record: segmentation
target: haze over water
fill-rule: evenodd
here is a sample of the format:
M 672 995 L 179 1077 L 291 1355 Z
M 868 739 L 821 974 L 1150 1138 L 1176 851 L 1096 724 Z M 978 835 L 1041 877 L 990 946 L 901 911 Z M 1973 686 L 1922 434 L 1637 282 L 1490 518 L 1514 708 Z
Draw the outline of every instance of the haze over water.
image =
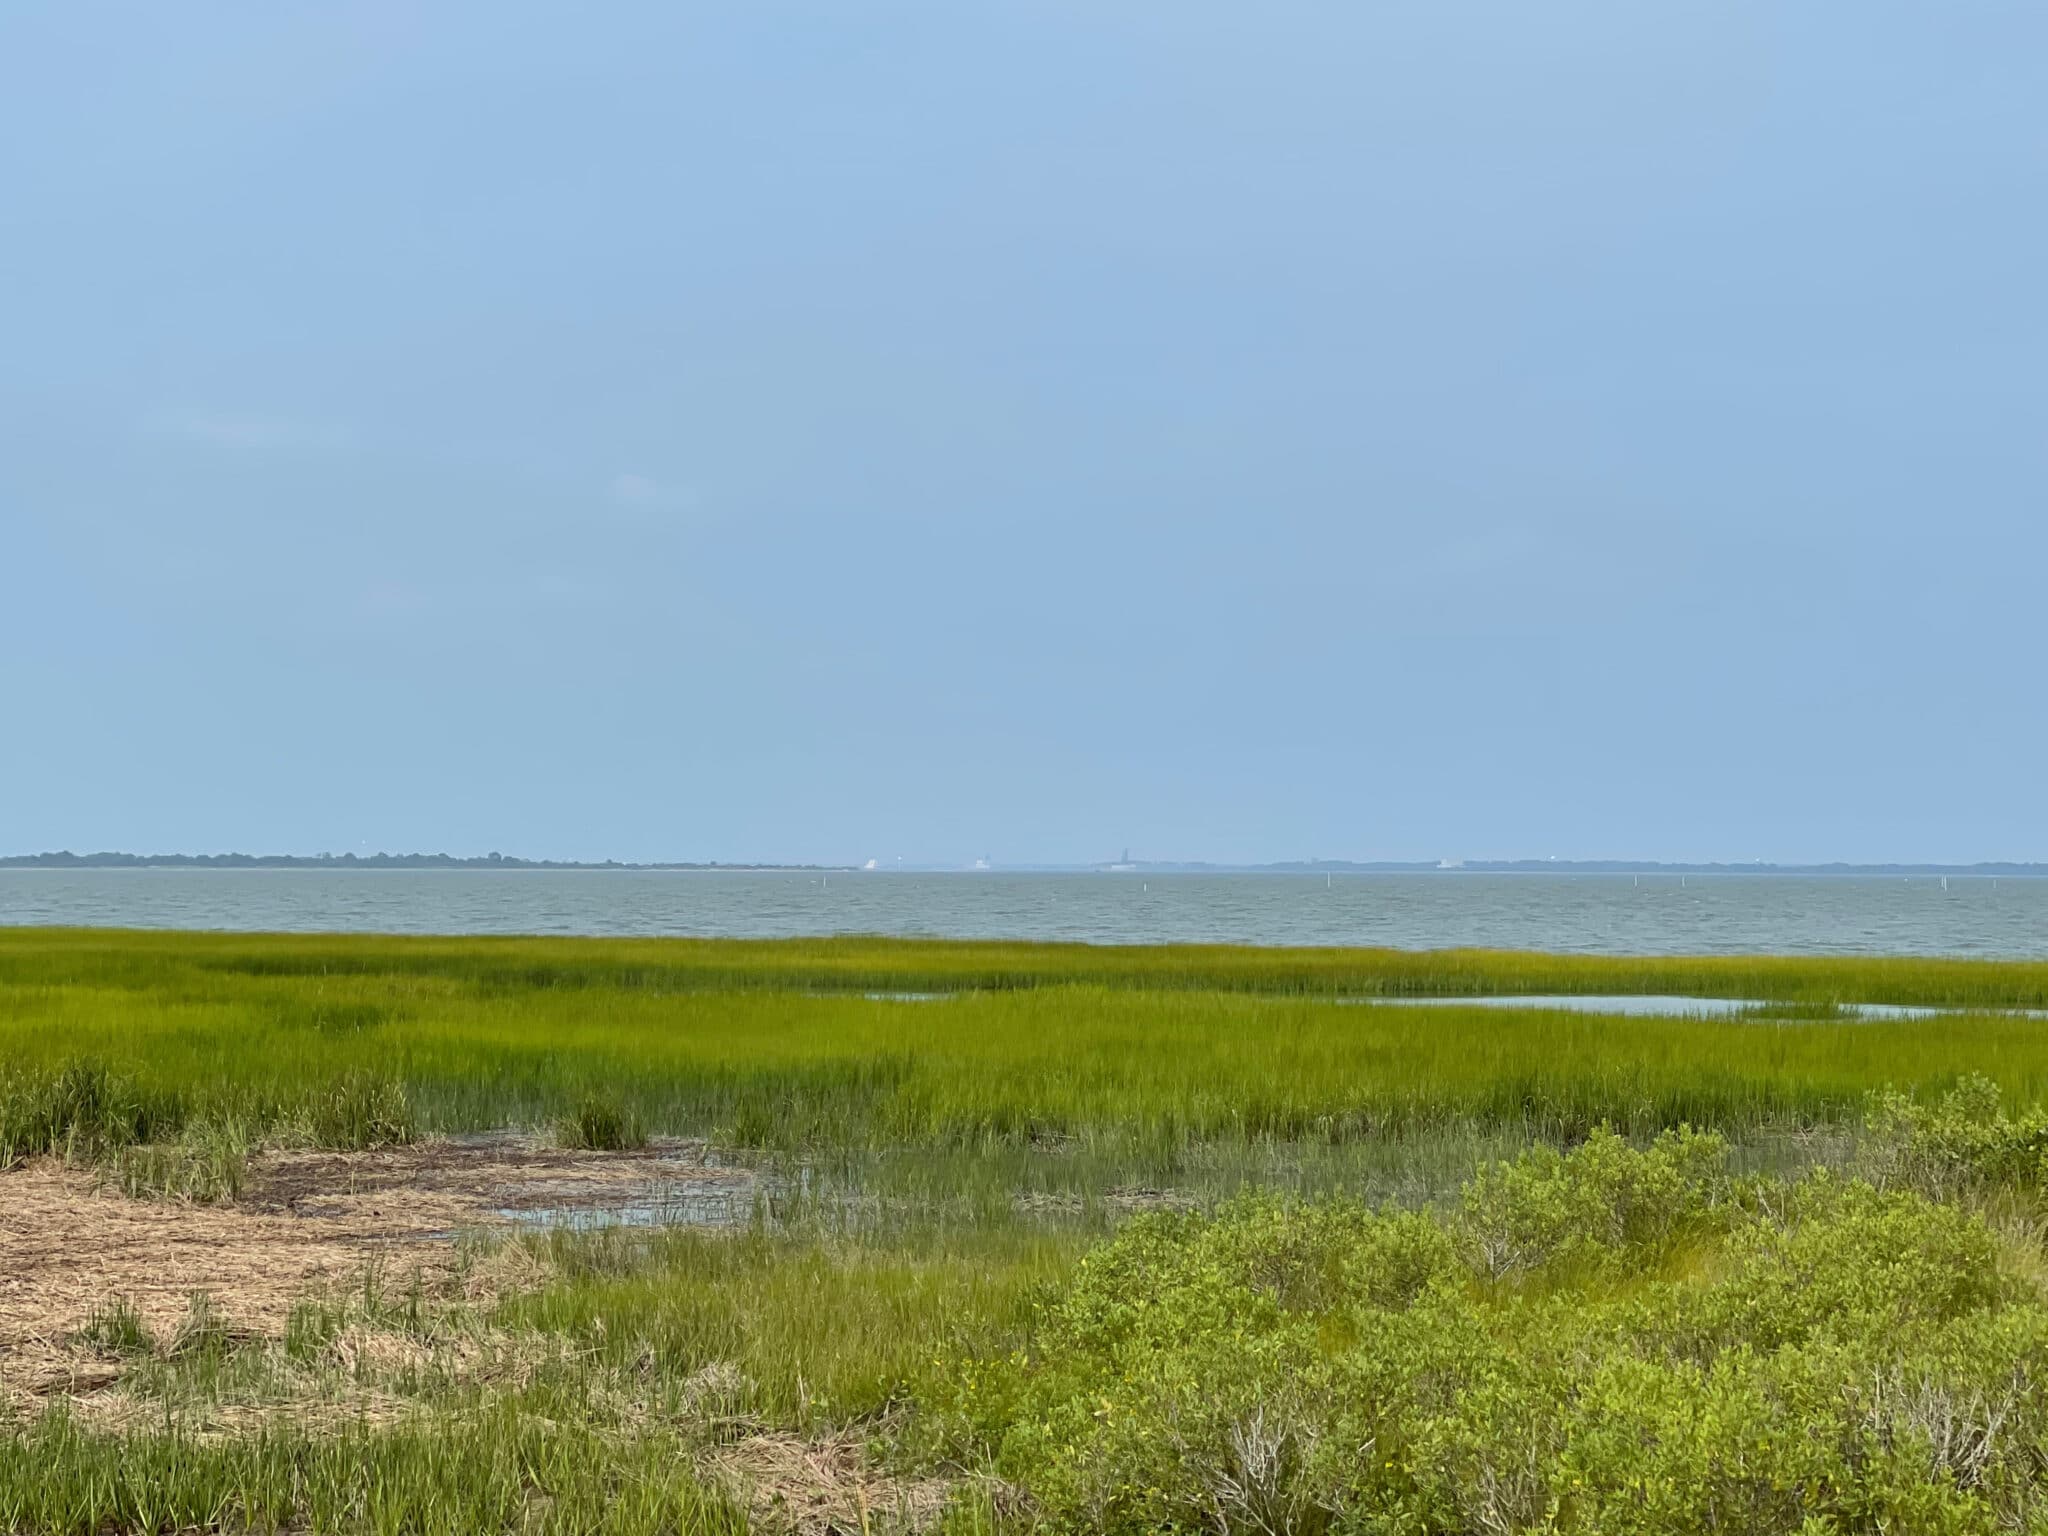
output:
M 1915 953 L 2048 958 L 2048 880 L 1912 877 L 1684 876 L 1421 874 L 1313 875 L 1203 874 L 858 874 L 607 871 L 0 870 L 0 923 L 271 931 L 769 937 L 855 933 L 1136 943 L 1213 943 L 1518 948 L 1602 954 L 1711 953 Z

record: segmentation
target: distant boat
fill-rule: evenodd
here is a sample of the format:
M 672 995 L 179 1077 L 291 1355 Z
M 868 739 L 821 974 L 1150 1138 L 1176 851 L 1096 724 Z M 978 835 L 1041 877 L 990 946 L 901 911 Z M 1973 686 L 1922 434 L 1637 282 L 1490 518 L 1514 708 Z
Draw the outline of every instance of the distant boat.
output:
M 878 868 L 878 861 L 874 858 L 870 858 L 860 867 L 865 871 L 876 871 Z

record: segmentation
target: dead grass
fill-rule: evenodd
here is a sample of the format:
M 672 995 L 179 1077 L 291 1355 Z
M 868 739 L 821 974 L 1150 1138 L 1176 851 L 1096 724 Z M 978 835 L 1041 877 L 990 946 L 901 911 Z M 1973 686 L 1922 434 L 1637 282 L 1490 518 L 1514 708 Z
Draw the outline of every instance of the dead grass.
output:
M 705 1471 L 746 1504 L 753 1522 L 762 1529 L 794 1532 L 798 1536 L 877 1536 L 883 1532 L 924 1531 L 937 1523 L 953 1487 L 946 1480 L 894 1477 L 873 1465 L 862 1440 L 849 1432 L 818 1439 L 780 1433 L 756 1433 L 706 1453 Z
M 129 1199 L 94 1175 L 47 1158 L 0 1173 L 0 1399 L 90 1397 L 119 1379 L 118 1364 L 81 1359 L 69 1341 L 96 1309 L 124 1298 L 152 1334 L 168 1339 L 186 1315 L 194 1293 L 206 1292 L 217 1315 L 240 1334 L 280 1337 L 295 1302 L 357 1286 L 370 1270 L 439 1298 L 461 1292 L 473 1301 L 519 1288 L 539 1277 L 528 1245 L 506 1245 L 506 1257 L 465 1273 L 452 1240 L 459 1232 L 505 1226 L 512 1211 L 604 1208 L 629 1202 L 653 1183 L 746 1192 L 751 1174 L 705 1167 L 697 1148 L 671 1143 L 629 1153 L 571 1152 L 507 1134 L 352 1153 L 273 1151 L 252 1159 L 247 1193 L 234 1205 Z
M 354 1277 L 374 1253 L 389 1263 L 398 1255 L 428 1276 L 453 1270 L 453 1247 L 434 1240 L 465 1216 L 462 1206 L 443 1196 L 375 1201 L 357 1196 L 343 1208 L 311 1217 L 266 1214 L 242 1208 L 133 1200 L 99 1184 L 92 1176 L 45 1161 L 0 1176 L 0 1361 L 33 1342 L 60 1343 L 83 1324 L 95 1306 L 125 1296 L 153 1333 L 168 1334 L 185 1314 L 191 1294 L 206 1290 L 235 1325 L 280 1333 L 293 1301 L 324 1284 Z
M 705 1166 L 701 1147 L 668 1142 L 629 1152 L 577 1152 L 531 1138 L 500 1134 L 354 1152 L 271 1151 L 252 1158 L 242 1199 L 218 1206 L 130 1198 L 95 1173 L 45 1158 L 0 1174 L 0 1417 L 11 1407 L 29 1414 L 62 1398 L 82 1425 L 116 1435 L 160 1426 L 173 1390 L 180 1430 L 198 1440 L 247 1436 L 281 1423 L 299 1431 L 398 1423 L 426 1407 L 409 1381 L 525 1386 L 558 1346 L 542 1338 L 487 1327 L 482 1312 L 496 1299 L 540 1288 L 554 1276 L 548 1242 L 517 1240 L 470 1247 L 452 1241 L 459 1233 L 511 1227 L 515 1211 L 609 1209 L 644 1199 L 649 1186 L 728 1194 L 744 1205 L 755 1175 Z M 877 1465 L 856 1431 L 807 1437 L 771 1429 L 734 1406 L 747 1384 L 734 1365 L 720 1362 L 690 1378 L 680 1400 L 698 1470 L 745 1503 L 757 1528 L 813 1536 L 925 1532 L 937 1524 L 953 1488 L 944 1479 L 899 1476 Z M 190 1328 L 194 1294 L 240 1365 L 197 1391 L 174 1386 L 179 1332 Z M 642 1375 L 627 1369 L 585 1383 L 596 1418 L 621 1434 L 651 1427 Z M 135 1356 L 98 1352 L 78 1332 L 119 1299 L 156 1344 Z M 309 1357 L 287 1341 L 294 1306 L 312 1299 L 336 1307 L 337 1324 Z M 430 1299 L 424 1326 L 397 1320 L 364 1297 L 413 1291 Z M 1157 1202 L 1157 1191 L 1129 1191 L 1136 1206 Z

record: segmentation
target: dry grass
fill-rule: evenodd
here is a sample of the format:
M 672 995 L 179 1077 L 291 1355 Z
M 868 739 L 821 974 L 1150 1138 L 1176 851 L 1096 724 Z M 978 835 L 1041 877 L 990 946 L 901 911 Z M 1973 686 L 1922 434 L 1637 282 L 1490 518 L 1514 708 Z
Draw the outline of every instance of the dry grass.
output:
M 254 1163 L 243 1204 L 253 1209 L 311 1217 L 389 1206 L 401 1214 L 414 1204 L 436 1198 L 447 1200 L 453 1227 L 496 1224 L 509 1211 L 607 1209 L 668 1186 L 694 1194 L 718 1194 L 744 1202 L 755 1189 L 755 1177 L 749 1170 L 705 1166 L 701 1141 L 665 1140 L 627 1151 L 568 1150 L 536 1137 L 507 1133 L 442 1139 L 363 1152 L 288 1150 L 267 1153 Z
M 425 1192 L 408 1198 L 343 1195 L 319 1215 L 270 1214 L 246 1208 L 132 1200 L 103 1186 L 90 1175 L 45 1160 L 0 1177 L 0 1363 L 30 1344 L 60 1342 L 81 1326 L 95 1307 L 125 1296 L 154 1333 L 173 1330 L 194 1292 L 209 1292 L 224 1315 L 242 1327 L 280 1333 L 293 1301 L 322 1286 L 352 1279 L 374 1255 L 434 1274 L 452 1271 L 453 1248 L 436 1239 L 466 1218 L 469 1209 L 450 1197 Z
M 274 1152 L 255 1160 L 246 1199 L 233 1205 L 129 1199 L 95 1175 L 46 1158 L 0 1174 L 0 1401 L 92 1396 L 119 1379 L 118 1364 L 80 1358 L 70 1340 L 97 1310 L 124 1301 L 159 1339 L 174 1334 L 196 1293 L 206 1293 L 216 1314 L 238 1334 L 279 1338 L 296 1301 L 353 1288 L 373 1269 L 439 1296 L 462 1292 L 471 1301 L 530 1287 L 539 1260 L 526 1245 L 507 1245 L 468 1271 L 459 1266 L 455 1234 L 506 1225 L 509 1211 L 538 1208 L 601 1209 L 631 1200 L 656 1183 L 745 1193 L 751 1174 L 698 1166 L 675 1144 L 630 1154 L 579 1154 L 509 1135 L 351 1153 Z
M 525 1138 L 503 1137 L 347 1154 L 280 1152 L 260 1160 L 244 1203 L 206 1206 L 130 1199 L 89 1173 L 46 1158 L 0 1175 L 0 1406 L 30 1414 L 62 1400 L 74 1422 L 98 1435 L 149 1435 L 165 1422 L 165 1390 L 177 1391 L 179 1431 L 196 1444 L 242 1441 L 280 1428 L 315 1435 L 415 1423 L 422 1404 L 410 1383 L 426 1378 L 497 1392 L 524 1391 L 560 1348 L 544 1335 L 489 1326 L 491 1304 L 556 1279 L 547 1241 L 502 1241 L 465 1254 L 449 1237 L 457 1230 L 500 1224 L 520 1204 L 600 1206 L 643 1189 L 656 1165 L 668 1178 L 686 1170 L 652 1152 L 625 1156 L 566 1152 Z M 937 1524 L 952 1487 L 940 1478 L 902 1476 L 876 1465 L 861 1435 L 842 1429 L 799 1437 L 731 1407 L 745 1383 L 731 1364 L 700 1370 L 679 1398 L 694 1444 L 684 1459 L 746 1506 L 755 1528 L 811 1535 L 926 1531 Z M 167 1388 L 165 1374 L 182 1329 L 190 1329 L 195 1292 L 208 1298 L 200 1310 L 247 1369 L 241 1387 Z M 585 1406 L 621 1436 L 657 1429 L 635 1373 L 586 1366 Z M 135 1359 L 100 1353 L 79 1334 L 92 1317 L 118 1300 L 153 1343 Z M 405 1326 L 362 1305 L 366 1274 L 418 1289 L 431 1299 L 425 1326 Z M 311 1300 L 333 1307 L 337 1324 L 311 1359 L 296 1357 L 286 1341 L 294 1307 Z M 730 1170 L 700 1169 L 706 1179 L 745 1178 Z
M 807 1438 L 784 1433 L 756 1433 L 706 1453 L 704 1471 L 746 1505 L 757 1528 L 793 1532 L 800 1536 L 874 1536 L 881 1532 L 924 1531 L 937 1523 L 953 1487 L 942 1479 L 893 1476 L 874 1466 L 861 1438 L 849 1433 Z

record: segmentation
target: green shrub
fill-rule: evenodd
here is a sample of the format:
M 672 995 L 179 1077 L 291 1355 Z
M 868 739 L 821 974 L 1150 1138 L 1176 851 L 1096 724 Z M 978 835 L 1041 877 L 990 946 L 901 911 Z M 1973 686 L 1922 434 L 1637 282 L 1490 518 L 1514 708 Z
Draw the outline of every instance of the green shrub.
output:
M 1643 1151 L 1601 1134 L 1569 1154 L 1541 1151 L 1479 1175 L 1451 1211 L 1398 1214 L 1253 1197 L 1210 1216 L 1141 1217 L 1087 1259 L 1040 1311 L 1029 1350 L 997 1358 L 957 1357 L 922 1390 L 941 1452 L 1015 1484 L 1054 1528 L 1099 1531 L 1446 1533 L 1540 1531 L 1661 1536 L 1695 1529 L 1779 1533 L 2037 1529 L 2048 1512 L 2048 1305 L 2007 1275 L 1998 1237 L 1973 1213 L 1908 1192 L 1817 1174 L 1792 1186 L 1731 1187 L 1715 1139 L 1674 1132 Z
M 2037 1107 L 2014 1119 L 2002 1113 L 1999 1086 L 1981 1075 L 1969 1075 L 1932 1105 L 1922 1105 L 1895 1090 L 1872 1095 L 1866 1114 L 1866 1154 L 1877 1182 L 1918 1189 L 1938 1199 L 2001 1185 L 2036 1192 L 2048 1181 L 2048 1110 Z
M 1702 1222 L 1727 1196 L 1725 1139 L 1684 1128 L 1661 1135 L 1642 1153 L 1603 1127 L 1568 1154 L 1544 1147 L 1481 1171 L 1464 1189 L 1457 1231 L 1476 1268 L 1494 1279 L 1550 1265 L 1636 1263 L 1642 1250 L 1663 1247 L 1687 1225 Z

